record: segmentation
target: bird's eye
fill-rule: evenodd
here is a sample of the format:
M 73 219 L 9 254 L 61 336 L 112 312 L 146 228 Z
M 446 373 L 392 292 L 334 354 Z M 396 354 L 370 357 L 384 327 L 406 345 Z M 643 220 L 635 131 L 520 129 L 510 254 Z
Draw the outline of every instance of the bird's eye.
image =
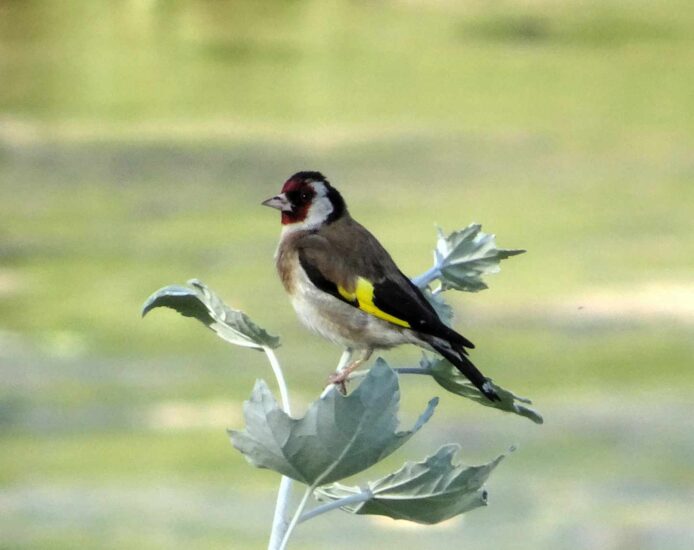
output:
M 303 202 L 307 202 L 311 197 L 311 193 L 309 191 L 305 190 L 300 193 L 300 198 Z

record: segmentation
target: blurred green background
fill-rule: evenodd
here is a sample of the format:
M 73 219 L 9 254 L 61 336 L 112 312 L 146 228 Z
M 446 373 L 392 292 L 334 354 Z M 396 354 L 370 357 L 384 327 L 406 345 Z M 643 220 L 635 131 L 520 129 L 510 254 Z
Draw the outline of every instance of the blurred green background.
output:
M 142 322 L 138 308 L 159 287 L 197 277 L 284 340 L 279 353 L 300 410 L 318 394 L 340 351 L 300 328 L 275 274 L 272 257 L 280 229 L 277 214 L 259 206 L 295 170 L 322 170 L 344 194 L 354 216 L 371 228 L 409 275 L 429 268 L 437 223 L 449 231 L 475 221 L 497 234 L 500 247 L 528 249 L 528 254 L 504 262 L 501 274 L 488 278 L 491 289 L 477 294 L 450 294 L 460 330 L 477 344 L 474 361 L 500 384 L 533 399 L 547 420 L 544 427 L 449 396 L 428 380 L 403 380 L 403 419 L 410 422 L 432 394 L 443 398 L 432 423 L 384 466 L 384 471 L 454 440 L 462 445 L 461 461 L 479 464 L 516 443 L 520 446 L 489 481 L 490 507 L 432 529 L 335 513 L 299 527 L 293 548 L 342 548 L 693 549 L 691 506 L 694 496 L 692 413 L 694 295 L 694 8 L 690 0 L 323 1 L 3 0 L 0 8 L 0 548 L 266 548 L 278 478 L 270 472 L 253 470 L 229 444 L 225 428 L 242 426 L 241 405 L 258 377 L 272 379 L 262 354 L 229 347 L 192 321 L 159 309 Z M 392 364 L 414 364 L 420 353 L 412 347 L 387 354 Z

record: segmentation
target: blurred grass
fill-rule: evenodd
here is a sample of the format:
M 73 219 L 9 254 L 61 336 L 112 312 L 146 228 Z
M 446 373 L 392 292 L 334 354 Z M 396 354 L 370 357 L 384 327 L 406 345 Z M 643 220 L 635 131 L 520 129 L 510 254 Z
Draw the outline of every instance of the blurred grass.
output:
M 229 348 L 192 322 L 159 310 L 140 322 L 139 306 L 158 287 L 197 276 L 284 340 L 279 353 L 299 402 L 314 398 L 339 351 L 299 327 L 275 275 L 272 257 L 280 225 L 274 214 L 258 206 L 294 170 L 319 168 L 343 191 L 353 214 L 375 232 L 408 274 L 428 269 L 436 222 L 449 231 L 476 220 L 497 234 L 500 246 L 528 248 L 529 254 L 506 262 L 483 294 L 451 296 L 460 329 L 476 343 L 475 362 L 499 383 L 536 400 L 548 423 L 540 428 L 445 397 L 431 431 L 444 430 L 447 437 L 426 439 L 389 464 L 423 455 L 446 440 L 464 441 L 463 460 L 483 461 L 515 441 L 522 444 L 492 483 L 492 509 L 471 515 L 460 531 L 432 530 L 426 539 L 438 548 L 456 548 L 460 538 L 479 547 L 582 548 L 581 539 L 598 548 L 690 548 L 691 529 L 679 514 L 692 494 L 692 439 L 682 424 L 691 412 L 692 314 L 652 311 L 635 316 L 628 307 L 605 317 L 592 309 L 597 291 L 608 291 L 628 306 L 645 286 L 690 288 L 694 262 L 694 163 L 694 11 L 688 1 L 486 2 L 190 2 L 49 0 L 0 3 L 0 481 L 0 530 L 11 547 L 218 547 L 263 548 L 276 479 L 268 472 L 254 472 L 229 448 L 223 429 L 239 423 L 238 413 L 218 412 L 210 403 L 239 404 L 257 376 L 270 377 L 261 354 Z M 365 548 L 378 539 L 407 548 L 420 541 L 407 532 L 343 517 L 354 537 L 337 541 L 332 518 L 298 534 L 297 548 L 356 543 Z M 406 381 L 405 410 L 412 415 L 437 388 L 428 383 Z M 419 352 L 405 349 L 388 355 L 397 364 L 416 362 Z M 159 425 L 161 410 L 170 410 L 179 423 Z M 129 532 L 144 516 L 152 523 L 140 533 Z

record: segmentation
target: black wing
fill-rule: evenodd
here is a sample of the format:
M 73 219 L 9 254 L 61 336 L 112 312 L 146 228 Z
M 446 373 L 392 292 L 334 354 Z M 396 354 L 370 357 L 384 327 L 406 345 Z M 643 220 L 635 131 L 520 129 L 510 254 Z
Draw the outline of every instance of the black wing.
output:
M 422 333 L 449 339 L 455 334 L 457 343 L 464 347 L 474 348 L 474 344 L 464 337 L 454 332 L 441 321 L 433 307 L 421 291 L 393 264 L 388 276 L 383 273 L 384 269 L 365 268 L 361 270 L 355 270 L 354 265 L 344 266 L 344 256 L 330 258 L 324 247 L 299 248 L 299 260 L 310 281 L 321 290 L 359 309 L 400 326 L 405 326 Z M 367 282 L 373 288 L 369 293 L 355 292 L 359 284 L 359 279 Z

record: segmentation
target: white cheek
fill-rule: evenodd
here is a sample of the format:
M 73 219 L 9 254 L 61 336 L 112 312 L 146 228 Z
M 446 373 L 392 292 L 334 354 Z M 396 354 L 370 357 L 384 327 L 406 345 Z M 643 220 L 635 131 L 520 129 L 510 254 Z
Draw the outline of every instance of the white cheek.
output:
M 307 216 L 304 222 L 308 228 L 314 228 L 324 223 L 333 211 L 333 206 L 329 199 L 322 197 L 312 203 Z
M 320 227 L 328 218 L 333 211 L 333 206 L 328 198 L 320 196 L 315 199 L 308 212 L 306 218 L 302 221 L 282 226 L 282 236 L 296 231 L 311 230 Z

